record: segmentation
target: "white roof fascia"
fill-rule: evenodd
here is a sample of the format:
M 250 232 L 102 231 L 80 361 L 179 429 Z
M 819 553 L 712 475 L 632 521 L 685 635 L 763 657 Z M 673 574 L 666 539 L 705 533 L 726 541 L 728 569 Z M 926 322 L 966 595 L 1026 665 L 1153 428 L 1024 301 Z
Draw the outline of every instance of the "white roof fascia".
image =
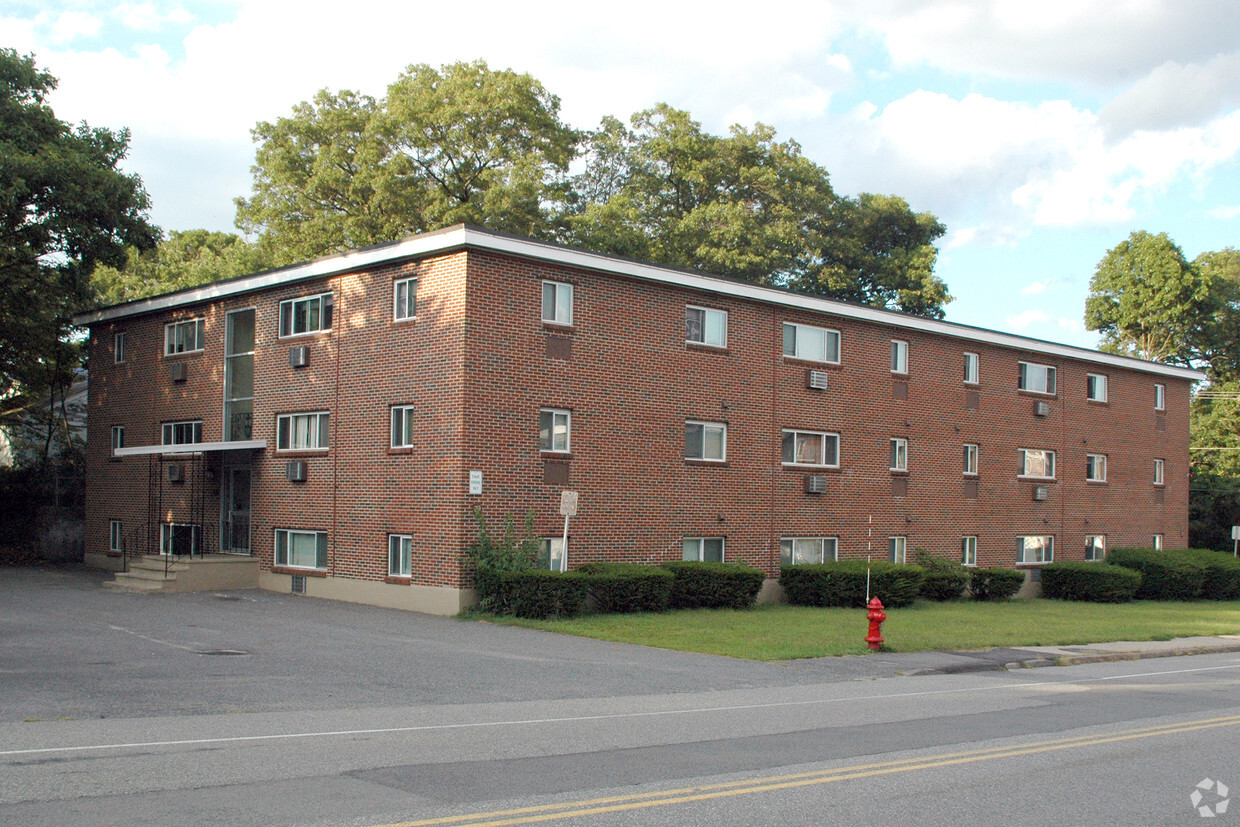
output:
M 165 455 L 177 457 L 190 456 L 210 452 L 234 450 L 259 450 L 267 448 L 267 441 L 261 439 L 241 441 L 221 442 L 188 443 L 175 445 L 154 445 L 119 448 L 112 451 L 112 455 L 117 457 L 151 455 Z
M 327 276 L 397 259 L 428 255 L 462 247 L 482 249 L 570 266 L 793 308 L 1004 347 L 1194 381 L 1206 379 L 1200 371 L 1031 338 L 776 289 L 760 285 L 734 281 L 488 231 L 457 224 L 440 231 L 418 235 L 392 245 L 335 256 L 276 271 L 94 311 L 74 317 L 75 324 L 86 324 L 176 307 L 262 289 L 306 279 Z

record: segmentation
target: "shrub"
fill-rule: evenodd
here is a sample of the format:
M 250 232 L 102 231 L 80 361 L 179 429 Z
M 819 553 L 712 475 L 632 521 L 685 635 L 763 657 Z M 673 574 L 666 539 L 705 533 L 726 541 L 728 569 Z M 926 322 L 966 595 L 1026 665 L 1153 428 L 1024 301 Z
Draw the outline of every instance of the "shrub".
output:
M 687 561 L 674 561 L 662 565 L 675 576 L 671 588 L 670 604 L 672 608 L 724 608 L 743 609 L 752 607 L 765 579 L 765 573 L 759 569 L 739 564 Z
M 534 570 L 542 544 L 533 531 L 534 515 L 532 510 L 527 513 L 523 533 L 518 537 L 513 517 L 509 514 L 504 517 L 504 534 L 498 538 L 493 537 L 488 530 L 485 519 L 480 508 L 475 508 L 474 515 L 479 532 L 478 538 L 466 549 L 465 558 L 474 568 L 474 585 L 479 599 L 478 608 L 498 614 L 510 613 L 511 609 L 506 601 L 506 592 L 500 588 L 500 578 L 504 573 Z
M 669 606 L 674 575 L 668 570 L 653 566 L 633 564 L 595 562 L 586 564 L 576 569 L 587 580 L 591 597 L 597 610 L 604 613 L 649 612 L 666 611 Z
M 985 601 L 997 601 L 1009 599 L 1019 591 L 1026 579 L 1023 571 L 1005 568 L 973 568 L 969 573 L 969 588 L 974 599 Z
M 1106 558 L 1107 563 L 1139 571 L 1142 575 L 1142 581 L 1135 595 L 1136 599 L 1164 600 L 1192 600 L 1200 598 L 1205 572 L 1204 566 L 1180 552 L 1141 548 L 1122 548 L 1109 551 Z
M 506 613 L 525 618 L 542 619 L 557 617 L 571 617 L 580 613 L 586 599 L 588 590 L 588 579 L 575 572 L 559 572 L 541 569 L 502 572 L 495 576 L 498 600 Z
M 925 576 L 920 589 L 921 596 L 934 601 L 945 601 L 959 599 L 969 583 L 969 573 L 960 563 L 937 556 L 923 549 L 916 549 L 914 553 L 917 564 L 925 570 Z
M 780 581 L 790 604 L 823 607 L 864 607 L 866 603 L 866 561 L 850 560 L 821 564 L 808 564 L 785 566 L 781 568 Z M 925 573 L 921 566 L 896 564 L 883 561 L 870 563 L 870 595 L 880 599 L 886 608 L 910 605 L 918 596 Z
M 1041 579 L 1044 596 L 1048 598 L 1103 603 L 1130 602 L 1140 586 L 1142 575 L 1138 571 L 1120 566 L 1109 566 L 1095 562 L 1069 561 L 1042 566 Z
M 1188 558 L 1202 565 L 1204 569 L 1201 598 L 1209 600 L 1240 600 L 1240 561 L 1229 552 L 1220 552 L 1208 549 L 1190 549 L 1182 553 Z

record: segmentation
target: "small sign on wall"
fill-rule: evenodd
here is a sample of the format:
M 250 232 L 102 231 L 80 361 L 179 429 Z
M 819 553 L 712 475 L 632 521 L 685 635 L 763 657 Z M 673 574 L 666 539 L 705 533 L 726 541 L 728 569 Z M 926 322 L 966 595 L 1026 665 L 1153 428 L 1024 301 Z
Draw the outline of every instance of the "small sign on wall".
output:
M 481 495 L 483 492 L 483 475 L 481 470 L 471 470 L 469 473 L 469 495 Z

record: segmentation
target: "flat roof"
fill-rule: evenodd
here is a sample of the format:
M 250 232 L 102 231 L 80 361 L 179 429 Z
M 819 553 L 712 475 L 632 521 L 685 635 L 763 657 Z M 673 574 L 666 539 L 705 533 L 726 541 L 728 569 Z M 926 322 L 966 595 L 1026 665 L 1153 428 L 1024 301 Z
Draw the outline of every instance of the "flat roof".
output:
M 419 258 L 465 249 L 484 250 L 765 303 L 961 339 L 1195 381 L 1206 379 L 1201 371 L 962 324 L 932 319 L 693 271 L 678 269 L 584 250 L 461 224 L 397 241 L 313 260 L 308 262 L 107 307 L 75 316 L 74 325 L 87 325 L 186 306 L 316 278 L 328 277 L 398 260 Z

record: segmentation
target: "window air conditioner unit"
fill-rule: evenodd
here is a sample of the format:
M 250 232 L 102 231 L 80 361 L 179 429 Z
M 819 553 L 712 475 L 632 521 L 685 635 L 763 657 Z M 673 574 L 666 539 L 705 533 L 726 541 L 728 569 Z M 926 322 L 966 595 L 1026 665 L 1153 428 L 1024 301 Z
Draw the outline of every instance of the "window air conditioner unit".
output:
M 181 383 L 186 381 L 187 375 L 187 365 L 183 362 L 177 362 L 169 365 L 169 376 L 171 381 L 175 383 Z
M 824 371 L 810 370 L 808 374 L 808 387 L 812 389 L 823 390 L 827 389 L 828 385 L 828 373 Z
M 805 493 L 819 494 L 826 493 L 827 489 L 827 477 L 822 475 L 813 475 L 805 477 Z
M 185 481 L 185 466 L 181 463 L 173 463 L 165 466 L 165 472 L 167 481 L 171 483 L 180 483 Z
M 289 365 L 294 368 L 306 367 L 309 363 L 309 346 L 294 346 L 289 349 Z
M 1036 401 L 1034 408 L 1035 415 L 1042 417 L 1049 416 L 1050 413 L 1049 402 L 1045 401 Z
M 307 478 L 307 463 L 303 460 L 293 460 L 286 463 L 286 480 L 292 482 L 305 482 Z
M 1048 498 L 1049 490 L 1047 486 L 1035 486 L 1033 490 L 1033 501 L 1046 501 Z

